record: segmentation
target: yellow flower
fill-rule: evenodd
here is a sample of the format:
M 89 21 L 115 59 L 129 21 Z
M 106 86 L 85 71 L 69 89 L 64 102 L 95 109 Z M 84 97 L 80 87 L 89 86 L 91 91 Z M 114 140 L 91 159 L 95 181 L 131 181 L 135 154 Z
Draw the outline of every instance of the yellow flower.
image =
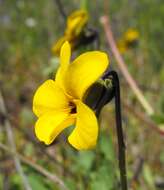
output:
M 136 45 L 137 42 L 139 38 L 139 33 L 136 29 L 130 28 L 124 33 L 124 34 L 122 38 L 119 40 L 117 44 L 118 44 L 118 48 L 121 53 L 125 53 L 127 50 Z
M 109 63 L 107 55 L 105 53 L 98 51 L 91 51 L 83 54 L 78 57 L 71 63 L 70 62 L 71 50 L 69 42 L 65 42 L 62 47 L 60 53 L 60 66 L 55 77 L 55 80 L 47 80 L 39 87 L 34 96 L 33 103 L 33 112 L 37 115 L 38 119 L 35 126 L 35 132 L 38 139 L 48 145 L 53 142 L 57 135 L 66 128 L 72 125 L 76 125 L 72 132 L 68 138 L 69 143 L 75 148 L 80 150 L 83 149 L 88 149 L 93 147 L 96 145 L 98 133 L 98 124 L 97 119 L 94 112 L 84 103 L 85 96 L 88 89 L 92 84 L 96 82 L 98 78 L 102 75 L 107 68 Z
M 139 38 L 139 33 L 136 29 L 130 28 L 125 32 L 124 37 L 124 39 L 128 42 L 126 43 L 130 43 L 138 40 Z
M 87 11 L 83 10 L 76 10 L 78 11 L 74 11 L 70 16 L 68 16 L 67 22 L 66 29 L 64 33 L 64 36 L 59 39 L 53 46 L 52 48 L 52 52 L 57 55 L 59 55 L 62 44 L 66 41 L 69 41 L 70 45 L 71 43 L 71 48 L 74 48 L 77 44 L 81 34 L 82 33 L 85 26 L 88 20 L 88 15 Z

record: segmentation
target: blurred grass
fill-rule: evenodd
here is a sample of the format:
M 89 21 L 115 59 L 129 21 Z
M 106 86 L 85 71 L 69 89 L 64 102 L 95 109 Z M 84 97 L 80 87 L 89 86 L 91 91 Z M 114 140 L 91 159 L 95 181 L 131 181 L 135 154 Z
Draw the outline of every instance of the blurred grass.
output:
M 114 108 L 112 103 L 105 107 L 101 115 L 100 120 L 101 126 L 98 145 L 94 151 L 81 152 L 77 152 L 63 141 L 63 136 L 57 139 L 57 142 L 49 147 L 42 145 L 35 139 L 33 129 L 35 119 L 31 111 L 32 97 L 35 90 L 43 81 L 51 76 L 57 60 L 52 62 L 51 47 L 55 40 L 63 34 L 63 29 L 64 22 L 53 0 L 48 1 L 2 0 L 0 2 L 0 78 L 0 85 L 3 90 L 11 119 L 14 127 L 14 133 L 17 144 L 18 151 L 41 165 L 50 171 L 58 174 L 68 186 L 72 190 L 115 190 L 119 180 L 119 176 L 117 156 L 117 144 L 115 131 L 114 112 Z M 164 111 L 164 68 L 163 64 L 164 56 L 163 52 L 164 44 L 163 26 L 164 14 L 164 4 L 162 0 L 143 0 L 139 1 L 119 0 L 110 0 L 110 13 L 114 35 L 118 40 L 129 27 L 135 27 L 140 33 L 139 43 L 138 47 L 127 52 L 124 57 L 128 65 L 129 70 L 156 111 L 155 121 L 160 124 L 159 114 L 163 119 Z M 139 121 L 123 108 L 123 121 L 127 144 L 127 156 L 128 178 L 130 180 L 134 173 L 137 162 L 141 156 L 144 160 L 144 165 L 138 181 L 135 185 L 134 189 L 139 190 L 151 190 L 158 189 L 154 184 L 160 179 L 164 180 L 164 164 L 163 139 L 150 128 Z M 8 179 L 9 189 L 20 190 L 23 188 L 19 175 L 15 171 L 13 163 L 9 155 L 0 152 L 0 189 L 4 188 L 4 181 Z M 98 19 L 104 14 L 104 4 L 99 0 L 95 3 L 89 0 L 90 24 L 99 30 L 101 41 L 100 50 L 106 50 L 104 34 Z M 33 189 L 39 189 L 44 190 L 53 189 L 59 189 L 56 185 L 46 179 L 29 167 L 23 164 L 24 170 Z M 139 110 L 141 109 L 132 92 L 127 86 L 123 78 L 121 78 L 122 98 Z M 79 7 L 79 2 L 72 0 L 73 1 L 62 0 L 66 12 L 69 13 L 73 10 Z M 0 141 L 6 143 L 6 138 L 3 128 L 1 126 Z M 91 45 L 86 48 L 80 49 L 79 52 L 94 49 L 94 45 Z M 115 61 L 111 56 L 111 67 L 117 69 Z M 51 158 L 48 157 L 44 151 L 47 151 Z M 52 157 L 60 163 L 56 164 Z

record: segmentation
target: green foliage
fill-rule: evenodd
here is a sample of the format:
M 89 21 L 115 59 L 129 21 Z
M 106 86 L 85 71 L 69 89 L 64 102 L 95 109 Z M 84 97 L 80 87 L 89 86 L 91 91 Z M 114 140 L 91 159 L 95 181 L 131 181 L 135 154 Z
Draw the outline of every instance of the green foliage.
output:
M 150 168 L 148 165 L 145 165 L 143 170 L 143 174 L 144 178 L 148 185 L 152 190 L 155 189 L 154 182 L 154 178 Z
M 116 154 L 115 156 L 113 147 L 112 138 L 109 136 L 104 134 L 104 135 L 101 136 L 99 144 L 101 153 L 103 153 L 103 154 L 107 160 L 108 160 L 112 163 L 114 163 L 116 159 Z
M 42 177 L 38 177 L 38 175 L 31 174 L 28 178 L 30 184 L 33 190 L 34 189 L 38 190 L 36 189 L 41 190 L 49 190 L 48 186 L 47 188 L 44 182 Z
M 115 182 L 114 175 L 114 171 L 112 165 L 105 163 L 103 164 L 105 165 L 100 166 L 100 167 L 96 172 L 92 173 L 91 177 L 90 188 L 92 190 L 100 190 L 98 189 L 105 190 L 114 190 L 114 180 Z
M 83 174 L 87 174 L 91 168 L 92 165 L 94 160 L 94 153 L 90 151 L 83 151 L 85 152 L 81 151 L 83 152 L 79 152 L 77 159 L 76 157 L 77 161 L 76 164 L 77 164 L 76 166 L 78 170 L 79 171 L 83 173 Z
M 160 160 L 163 165 L 164 163 L 164 152 L 161 152 L 160 156 Z
M 68 188 L 71 190 L 76 190 L 76 182 L 72 179 L 68 178 L 65 180 L 65 184 L 66 183 Z
M 22 184 L 20 176 L 16 173 L 14 174 L 13 174 L 11 179 L 10 180 L 11 185 L 11 189 L 21 190 L 22 188 Z
M 4 186 L 3 185 L 3 176 L 4 175 L 0 174 L 0 187 Z
M 153 115 L 152 116 L 152 117 L 156 123 L 160 124 L 163 123 L 164 125 L 164 115 L 160 114 L 155 114 Z

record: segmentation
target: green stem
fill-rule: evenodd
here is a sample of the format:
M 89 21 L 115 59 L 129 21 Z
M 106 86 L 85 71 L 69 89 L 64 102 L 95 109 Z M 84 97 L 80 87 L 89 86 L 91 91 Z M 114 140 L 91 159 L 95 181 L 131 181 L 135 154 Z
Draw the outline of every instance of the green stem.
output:
M 81 9 L 89 10 L 88 9 L 88 0 L 81 0 L 81 4 L 80 5 Z

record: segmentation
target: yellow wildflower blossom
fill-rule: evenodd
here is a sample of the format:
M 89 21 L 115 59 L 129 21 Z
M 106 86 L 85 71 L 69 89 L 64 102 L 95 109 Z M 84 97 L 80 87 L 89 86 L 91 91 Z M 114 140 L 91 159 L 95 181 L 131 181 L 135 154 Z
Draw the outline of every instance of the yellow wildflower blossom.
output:
M 72 50 L 76 45 L 78 43 L 78 39 L 80 38 L 81 33 L 82 33 L 85 26 L 88 20 L 88 15 L 87 11 L 83 10 L 78 10 L 76 11 L 75 11 L 71 14 L 68 17 L 67 22 L 66 29 L 64 33 L 64 36 L 59 39 L 53 46 L 52 48 L 52 52 L 57 55 L 59 55 L 62 44 L 66 41 L 70 41 L 69 42 L 71 45 Z
M 124 37 L 124 39 L 129 43 L 136 41 L 139 39 L 139 33 L 136 29 L 130 28 L 125 32 Z
M 123 38 L 118 41 L 118 47 L 120 52 L 123 53 L 127 51 L 131 46 L 132 48 L 134 44 L 135 45 L 139 38 L 139 33 L 136 29 L 130 28 L 124 33 Z
M 70 43 L 66 42 L 62 46 L 60 53 L 60 66 L 57 72 L 54 80 L 47 80 L 39 87 L 34 96 L 33 103 L 33 112 L 37 115 L 38 119 L 35 126 L 35 133 L 38 139 L 48 145 L 53 142 L 57 135 L 63 130 L 71 125 L 76 125 L 72 132 L 68 138 L 69 143 L 75 148 L 80 150 L 83 149 L 88 149 L 93 147 L 96 145 L 98 133 L 98 124 L 97 119 L 94 112 L 84 103 L 84 99 L 86 92 L 91 85 L 97 81 L 107 68 L 109 63 L 107 55 L 103 52 L 99 51 L 91 51 L 83 54 L 78 57 L 70 64 L 71 50 Z

